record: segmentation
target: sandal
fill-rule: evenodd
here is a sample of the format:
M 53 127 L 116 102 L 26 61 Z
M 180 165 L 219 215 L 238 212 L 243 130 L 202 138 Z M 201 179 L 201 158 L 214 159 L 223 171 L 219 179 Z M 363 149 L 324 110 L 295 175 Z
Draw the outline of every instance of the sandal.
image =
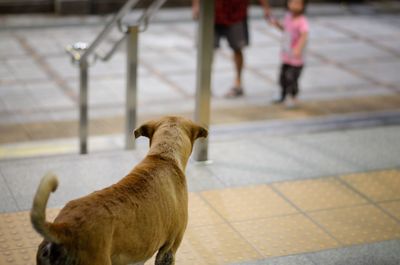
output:
M 226 94 L 225 95 L 226 98 L 234 98 L 242 96 L 244 93 L 242 87 L 238 86 L 234 87 Z

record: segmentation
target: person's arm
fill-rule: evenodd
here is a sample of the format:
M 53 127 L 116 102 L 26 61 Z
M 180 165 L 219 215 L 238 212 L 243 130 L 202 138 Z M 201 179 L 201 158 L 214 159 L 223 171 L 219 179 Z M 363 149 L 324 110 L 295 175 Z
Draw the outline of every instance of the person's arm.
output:
M 293 50 L 293 54 L 294 56 L 300 58 L 302 54 L 305 46 L 307 42 L 308 36 L 308 32 L 302 32 L 300 36 L 299 40 L 296 46 Z
M 268 0 L 259 0 L 259 2 L 262 7 L 264 12 L 264 16 L 268 18 L 270 17 L 271 13 L 271 12 Z
M 199 17 L 199 12 L 200 6 L 199 1 L 201 0 L 192 0 L 192 15 L 193 19 L 197 20 Z
M 270 21 L 268 22 L 279 30 L 282 31 L 284 31 L 284 28 L 282 23 L 278 20 L 274 18 L 270 17 L 268 21 Z

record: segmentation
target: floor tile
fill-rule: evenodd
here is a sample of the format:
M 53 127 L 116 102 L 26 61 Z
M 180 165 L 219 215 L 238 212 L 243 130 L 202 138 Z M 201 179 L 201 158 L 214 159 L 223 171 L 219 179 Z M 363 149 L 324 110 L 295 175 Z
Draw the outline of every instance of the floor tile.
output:
M 298 255 L 282 257 L 265 259 L 261 260 L 244 262 L 242 263 L 236 263 L 233 265 L 315 265 L 314 263 L 303 254 L 304 255 Z
M 390 202 L 380 203 L 379 205 L 386 210 L 391 214 L 397 218 L 399 221 L 400 219 L 400 201 L 394 201 Z
M 356 207 L 309 213 L 310 216 L 323 227 L 333 236 L 345 245 L 349 245 L 367 243 L 398 238 L 400 235 L 400 225 L 393 219 L 377 208 L 371 205 L 369 205 Z
M 320 250 L 337 247 L 338 243 L 327 234 L 320 228 L 303 215 L 297 214 L 289 216 L 278 217 L 242 222 L 236 222 L 231 224 L 255 247 L 266 257 L 277 256 L 281 256 Z
M 221 225 L 197 227 L 190 229 L 186 232 L 181 248 L 178 251 L 176 264 L 229 264 L 235 262 L 260 259 L 262 256 L 236 232 L 227 224 L 219 224 Z
M 223 217 L 229 221 L 233 221 L 248 220 L 281 215 L 296 213 L 296 210 L 277 194 L 268 186 L 261 185 L 259 186 L 255 186 L 249 187 L 228 189 L 202 192 L 201 194 Z
M 33 229 L 30 220 L 29 216 L 29 212 L 19 212 L 15 213 L 10 213 L 0 214 L 0 251 L 7 250 L 19 249 L 33 247 L 37 247 L 41 240 L 41 238 Z M 57 209 L 48 209 L 47 212 L 47 220 L 50 221 L 54 220 L 55 217 L 59 210 Z
M 16 201 L 8 188 L 8 187 L 5 181 L 1 175 L 1 172 L 0 175 L 0 212 L 6 212 L 19 211 L 18 206 Z
M 195 193 L 189 193 L 189 221 L 188 226 L 192 227 L 218 224 L 226 222 L 198 195 Z
M 6 250 L 4 251 L 0 250 L 0 264 L 4 264 L 27 265 L 35 265 L 36 263 L 35 256 L 36 258 L 36 247 L 34 248 L 26 248 L 18 249 Z
M 363 198 L 346 187 L 334 178 L 322 178 L 324 179 L 305 180 L 279 183 L 273 184 L 283 195 L 291 201 L 303 211 L 310 211 L 324 209 L 336 208 L 360 204 L 368 202 Z
M 399 249 L 400 245 L 399 241 L 387 241 L 383 242 L 352 247 L 325 251 L 317 253 L 309 254 L 308 256 L 315 264 L 332 265 L 392 265 L 396 265 L 400 264 L 400 254 Z
M 360 192 L 364 194 L 372 200 L 376 202 L 379 202 L 387 200 L 395 200 L 400 199 L 400 170 L 388 170 L 384 171 L 380 171 L 348 175 L 340 177 Z
M 209 170 L 208 166 L 200 163 L 192 162 L 194 163 L 189 163 L 186 169 L 186 173 L 188 188 L 188 190 L 192 192 L 196 192 L 205 190 L 220 189 L 225 187 L 223 183 L 219 180 L 220 179 Z

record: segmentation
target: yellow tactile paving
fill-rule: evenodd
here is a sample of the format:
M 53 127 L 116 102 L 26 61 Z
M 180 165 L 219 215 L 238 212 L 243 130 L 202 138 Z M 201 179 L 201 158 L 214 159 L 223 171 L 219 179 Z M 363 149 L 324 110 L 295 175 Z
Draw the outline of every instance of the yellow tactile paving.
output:
M 0 264 L 3 265 L 36 265 L 35 256 L 36 258 L 36 248 L 25 248 L 21 249 L 16 249 L 4 251 L 0 251 Z
M 179 249 L 177 257 L 177 264 L 228 264 L 236 262 L 258 259 L 263 257 L 233 229 L 227 224 L 218 224 L 220 225 L 196 227 L 187 230 L 181 249 Z
M 254 219 L 296 213 L 296 209 L 289 204 L 269 187 L 270 186 L 262 185 L 261 186 L 257 186 L 241 188 L 218 190 L 202 192 L 201 194 L 223 217 L 229 221 L 236 221 Z
M 0 251 L 4 250 L 8 250 L 31 247 L 36 247 L 38 242 L 40 241 L 40 238 L 32 228 L 31 224 L 29 220 L 29 212 L 19 212 L 17 213 L 8 213 L 0 215 Z M 47 211 L 48 220 L 53 220 L 56 213 L 60 210 L 54 209 Z
M 190 227 L 195 226 L 210 225 L 224 223 L 224 221 L 204 200 L 200 198 L 200 196 L 195 193 L 190 193 L 189 196 L 189 221 L 188 226 Z
M 400 201 L 394 201 L 390 202 L 380 203 L 379 205 L 383 208 L 389 212 L 399 220 L 400 220 Z
M 355 174 L 343 176 L 341 178 L 347 182 L 356 189 L 367 196 L 375 202 L 379 202 L 387 200 L 396 200 L 400 199 L 400 170 L 387 170 L 385 171 L 371 172 L 367 173 Z
M 309 213 L 310 216 L 323 227 L 327 230 L 344 245 L 349 245 L 394 239 L 400 237 L 400 226 L 397 222 L 375 206 L 370 205 L 354 207 Z
M 266 257 L 275 256 L 280 256 L 313 251 L 336 247 L 339 245 L 338 243 L 320 228 L 303 215 L 299 214 L 289 216 L 275 217 L 264 219 L 241 222 L 234 222 L 233 225 L 244 237 Z
M 228 264 L 264 258 L 264 257 L 289 255 L 350 245 L 400 238 L 400 200 L 396 199 L 399 193 L 399 170 L 388 170 L 363 174 L 355 174 L 341 177 L 350 185 L 373 200 L 378 202 L 379 208 L 349 188 L 336 178 L 328 178 L 285 182 L 272 184 L 201 192 L 189 194 L 189 224 L 177 256 L 176 264 Z M 0 214 L 0 264 L 27 265 L 34 264 L 36 249 L 41 240 L 31 227 L 28 212 Z M 51 221 L 59 211 L 58 209 L 48 209 L 47 219 Z M 298 212 L 292 205 L 296 205 L 304 214 Z M 153 257 L 146 265 L 155 263 Z
M 325 178 L 321 179 L 318 179 L 286 182 L 273 184 L 273 186 L 281 192 L 284 196 L 290 200 L 303 211 L 310 211 L 324 209 L 337 208 L 345 206 L 359 205 L 368 202 L 360 196 L 342 184 L 336 178 Z

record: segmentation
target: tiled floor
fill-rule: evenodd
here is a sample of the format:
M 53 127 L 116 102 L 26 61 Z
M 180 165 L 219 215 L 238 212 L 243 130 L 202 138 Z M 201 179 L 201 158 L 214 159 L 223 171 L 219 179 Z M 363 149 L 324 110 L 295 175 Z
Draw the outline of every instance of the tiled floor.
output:
M 276 257 L 285 256 L 286 264 L 291 260 L 296 264 L 315 264 L 310 261 L 314 259 L 325 264 L 323 250 L 335 249 L 333 255 L 348 246 L 387 241 L 400 238 L 400 170 L 395 169 L 357 174 L 282 182 L 252 186 L 193 192 L 189 195 L 189 224 L 182 244 L 178 252 L 176 264 L 271 264 L 281 264 Z M 28 217 L 28 212 L 0 214 L 0 264 L 34 264 L 35 249 L 40 239 L 32 229 Z M 59 209 L 48 209 L 48 219 L 53 220 Z M 313 253 L 310 258 L 293 255 L 302 253 Z M 153 264 L 151 259 L 145 264 Z M 266 260 L 260 263 L 255 260 Z

